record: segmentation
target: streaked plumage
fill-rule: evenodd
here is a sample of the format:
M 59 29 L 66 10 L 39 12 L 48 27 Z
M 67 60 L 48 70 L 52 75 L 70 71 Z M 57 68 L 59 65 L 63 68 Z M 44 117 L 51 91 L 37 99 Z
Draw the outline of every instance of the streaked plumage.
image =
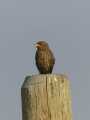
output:
M 42 74 L 48 74 L 52 73 L 53 67 L 55 63 L 55 59 L 53 54 L 49 47 L 49 46 L 46 42 L 42 41 L 40 41 L 36 43 L 35 46 L 37 47 L 36 56 L 35 54 L 36 65 L 41 75 Z

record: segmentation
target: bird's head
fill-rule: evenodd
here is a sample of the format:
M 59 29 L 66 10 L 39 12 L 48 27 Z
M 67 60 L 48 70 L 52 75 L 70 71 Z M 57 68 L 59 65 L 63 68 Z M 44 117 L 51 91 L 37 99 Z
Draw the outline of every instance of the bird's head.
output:
M 35 44 L 35 45 L 39 51 L 40 50 L 43 49 L 41 50 L 49 49 L 49 45 L 45 42 L 44 41 L 40 41 Z

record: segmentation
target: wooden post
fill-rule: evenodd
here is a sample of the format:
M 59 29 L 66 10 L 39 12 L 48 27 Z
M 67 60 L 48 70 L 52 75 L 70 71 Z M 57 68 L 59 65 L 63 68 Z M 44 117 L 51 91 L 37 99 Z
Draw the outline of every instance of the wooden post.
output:
M 44 75 L 36 75 L 28 77 L 27 76 L 23 84 L 21 89 L 22 105 L 22 116 L 23 120 L 72 120 L 72 115 L 71 102 L 70 87 L 69 82 L 65 76 L 66 75 L 60 74 L 48 74 Z

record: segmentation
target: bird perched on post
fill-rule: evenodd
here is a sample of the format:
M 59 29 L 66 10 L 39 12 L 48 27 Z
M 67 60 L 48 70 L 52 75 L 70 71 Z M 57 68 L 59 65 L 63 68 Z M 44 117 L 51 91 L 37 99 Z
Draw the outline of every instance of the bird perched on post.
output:
M 42 41 L 37 42 L 35 45 L 37 48 L 37 49 L 35 57 L 37 69 L 38 69 L 40 74 L 48 74 L 52 73 L 53 67 L 55 63 L 55 59 L 53 54 L 49 47 L 49 46 L 46 42 Z

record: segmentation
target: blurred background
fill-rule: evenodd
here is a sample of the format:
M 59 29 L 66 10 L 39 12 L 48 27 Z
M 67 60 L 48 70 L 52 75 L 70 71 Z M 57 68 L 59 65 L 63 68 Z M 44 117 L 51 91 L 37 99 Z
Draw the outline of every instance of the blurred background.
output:
M 54 68 L 53 73 L 60 73 L 65 74 L 70 81 L 72 97 L 73 120 L 90 120 L 90 97 L 89 93 L 90 89 L 89 84 L 90 86 L 90 28 L 90 0 L 77 0 L 73 1 L 71 0 L 65 1 L 61 0 L 54 1 L 56 0 L 37 0 L 39 1 L 33 0 L 14 0 L 16 1 L 10 0 L 1 0 L 0 3 L 0 120 L 22 120 L 21 101 L 21 87 L 24 81 L 26 76 L 29 76 L 38 74 L 38 71 L 35 65 L 35 57 L 36 47 L 33 45 L 37 42 L 41 40 L 48 42 L 49 46 L 53 52 L 56 59 L 56 63 Z

